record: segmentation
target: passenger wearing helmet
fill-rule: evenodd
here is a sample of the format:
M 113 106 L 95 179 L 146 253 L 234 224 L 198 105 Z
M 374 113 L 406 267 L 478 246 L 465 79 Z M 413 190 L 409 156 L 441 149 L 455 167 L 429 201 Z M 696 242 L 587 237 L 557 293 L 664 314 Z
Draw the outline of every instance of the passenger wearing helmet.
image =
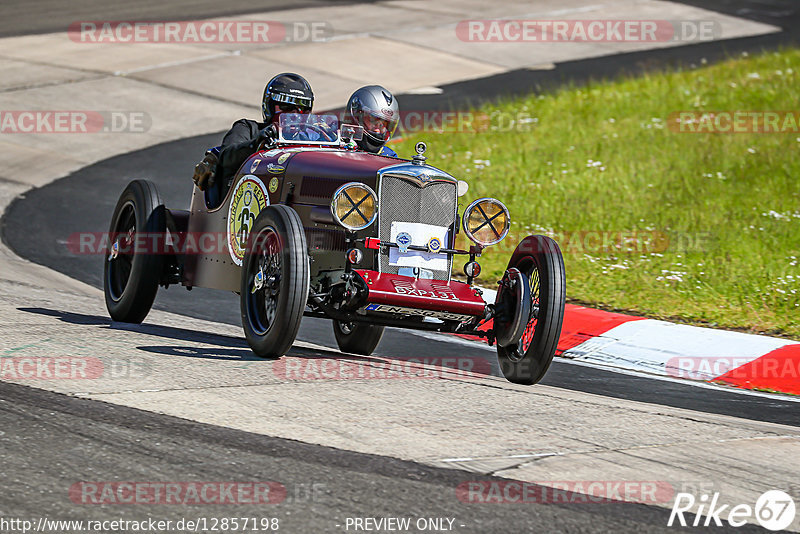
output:
M 391 93 L 380 85 L 372 85 L 360 88 L 353 93 L 348 101 L 346 110 L 351 120 L 364 130 L 362 139 L 356 142 L 360 149 L 385 156 L 397 157 L 396 153 L 385 145 L 395 131 L 400 120 L 398 103 Z
M 313 106 L 314 95 L 308 81 L 300 75 L 292 73 L 282 73 L 272 78 L 267 84 L 263 93 L 262 104 L 263 122 L 245 119 L 241 119 L 235 122 L 223 138 L 222 145 L 206 152 L 206 156 L 195 168 L 193 180 L 199 189 L 203 190 L 216 184 L 220 191 L 219 201 L 229 185 L 228 182 L 239 168 L 259 147 L 265 140 L 269 145 L 276 138 L 278 117 L 282 113 L 310 113 Z

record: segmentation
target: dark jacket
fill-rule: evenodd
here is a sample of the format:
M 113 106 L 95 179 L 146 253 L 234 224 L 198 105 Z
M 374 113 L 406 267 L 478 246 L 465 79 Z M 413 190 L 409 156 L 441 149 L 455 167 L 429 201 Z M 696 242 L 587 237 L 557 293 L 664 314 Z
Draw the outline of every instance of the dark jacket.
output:
M 240 119 L 233 123 L 231 128 L 224 137 L 220 149 L 219 160 L 216 167 L 215 182 L 226 189 L 230 186 L 229 182 L 244 162 L 257 151 L 260 143 L 263 139 L 259 138 L 259 133 L 268 124 L 246 119 Z

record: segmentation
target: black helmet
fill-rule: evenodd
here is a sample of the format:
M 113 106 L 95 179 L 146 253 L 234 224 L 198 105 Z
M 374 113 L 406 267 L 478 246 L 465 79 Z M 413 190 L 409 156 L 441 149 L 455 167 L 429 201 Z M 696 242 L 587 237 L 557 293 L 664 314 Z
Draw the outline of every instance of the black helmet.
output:
M 399 122 L 399 107 L 396 100 L 390 92 L 381 86 L 373 85 L 363 87 L 354 92 L 347 103 L 347 111 L 353 121 L 364 129 L 363 138 L 356 143 L 364 150 L 377 153 L 391 137 L 396 129 Z
M 276 105 L 287 109 L 281 109 L 280 112 L 294 112 L 309 113 L 312 109 L 314 97 L 311 87 L 306 79 L 296 73 L 282 73 L 272 78 L 267 84 L 264 91 L 262 102 L 262 110 L 265 123 L 272 122 Z

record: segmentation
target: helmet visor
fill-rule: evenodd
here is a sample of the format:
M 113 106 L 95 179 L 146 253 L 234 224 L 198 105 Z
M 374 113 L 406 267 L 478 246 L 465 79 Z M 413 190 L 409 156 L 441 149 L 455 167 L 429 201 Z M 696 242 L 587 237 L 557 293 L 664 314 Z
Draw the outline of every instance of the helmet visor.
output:
M 390 139 L 397 127 L 398 123 L 398 119 L 388 119 L 384 117 L 369 113 L 361 112 L 358 117 L 360 125 L 364 128 L 365 133 L 384 143 Z
M 312 110 L 313 99 L 308 97 L 293 95 L 282 93 L 271 93 L 270 96 L 274 103 L 280 106 L 282 111 L 286 111 L 282 107 L 285 106 L 289 109 L 295 109 L 302 113 L 308 113 Z
M 283 113 L 287 113 L 310 114 L 311 109 L 307 107 L 302 107 L 295 104 L 281 103 L 276 103 L 276 112 Z

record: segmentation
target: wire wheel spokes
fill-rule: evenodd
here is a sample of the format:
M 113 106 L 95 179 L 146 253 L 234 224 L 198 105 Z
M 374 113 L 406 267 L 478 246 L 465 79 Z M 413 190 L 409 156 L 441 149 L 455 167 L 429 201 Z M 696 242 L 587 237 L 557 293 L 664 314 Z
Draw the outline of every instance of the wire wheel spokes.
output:
M 109 244 L 108 254 L 106 258 L 106 267 L 109 271 L 109 289 L 113 300 L 119 300 L 126 288 L 132 271 L 136 225 L 135 209 L 132 203 L 128 203 L 122 209 L 119 217 L 110 236 L 112 240 Z
M 250 264 L 248 266 L 252 289 L 247 297 L 253 331 L 261 335 L 265 334 L 275 322 L 278 310 L 281 276 L 281 245 L 280 238 L 275 230 L 269 226 L 261 230 L 253 240 L 253 252 Z
M 530 316 L 525 329 L 517 347 L 518 358 L 522 358 L 529 349 L 533 342 L 536 330 L 536 326 L 538 321 L 539 309 L 540 281 L 539 272 L 535 265 L 533 265 L 529 274 L 530 287 L 531 293 L 531 309 Z

